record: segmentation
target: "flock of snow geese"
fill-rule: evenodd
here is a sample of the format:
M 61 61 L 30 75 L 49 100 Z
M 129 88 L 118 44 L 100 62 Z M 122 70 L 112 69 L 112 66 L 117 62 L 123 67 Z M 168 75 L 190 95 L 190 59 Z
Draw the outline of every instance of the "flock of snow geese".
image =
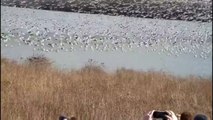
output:
M 158 52 L 165 52 L 169 55 L 175 55 L 177 56 L 184 53 L 194 54 L 195 57 L 208 58 L 212 51 L 212 35 L 210 27 L 211 22 L 206 24 L 200 23 L 193 23 L 181 21 L 177 22 L 136 18 L 122 17 L 116 17 L 100 15 L 92 15 L 72 13 L 54 12 L 39 10 L 24 9 L 7 7 L 2 6 L 1 33 L 1 45 L 5 47 L 12 47 L 24 45 L 33 46 L 34 50 L 48 52 L 56 52 L 65 51 L 70 52 L 81 49 L 83 50 L 112 51 L 120 50 L 124 52 L 129 50 L 133 50 L 136 48 L 142 48 Z M 160 50 L 156 48 L 161 48 Z

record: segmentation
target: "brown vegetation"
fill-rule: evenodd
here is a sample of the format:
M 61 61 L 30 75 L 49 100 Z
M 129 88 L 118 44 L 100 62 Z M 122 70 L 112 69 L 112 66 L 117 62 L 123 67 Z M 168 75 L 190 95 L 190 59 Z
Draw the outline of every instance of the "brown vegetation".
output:
M 79 120 L 142 120 L 144 114 L 148 111 L 153 109 L 158 110 L 165 110 L 169 109 L 174 111 L 176 113 L 181 113 L 185 111 L 189 111 L 194 114 L 197 113 L 203 113 L 207 115 L 212 119 L 212 80 L 194 77 L 182 78 L 176 77 L 160 72 L 141 72 L 124 69 L 120 69 L 113 73 L 107 73 L 102 69 L 95 67 L 88 68 L 88 66 L 79 70 L 74 70 L 68 71 L 58 70 L 52 67 L 40 68 L 31 67 L 25 64 L 20 64 L 3 58 L 5 59 L 1 59 L 1 118 L 4 120 L 56 120 L 60 115 L 71 116 L 75 116 Z

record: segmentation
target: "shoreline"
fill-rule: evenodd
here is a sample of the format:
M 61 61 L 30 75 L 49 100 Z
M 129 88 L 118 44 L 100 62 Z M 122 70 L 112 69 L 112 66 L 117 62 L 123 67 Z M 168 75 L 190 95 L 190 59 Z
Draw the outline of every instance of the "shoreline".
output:
M 49 69 L 57 70 L 63 72 L 68 72 L 72 71 L 74 72 L 81 71 L 85 69 L 92 70 L 90 71 L 102 72 L 106 74 L 111 75 L 116 74 L 117 71 L 130 71 L 136 73 L 150 73 L 161 74 L 173 77 L 180 79 L 187 79 L 192 77 L 198 79 L 206 79 L 212 81 L 212 75 L 198 75 L 194 74 L 182 75 L 161 69 L 156 69 L 152 68 L 145 70 L 147 69 L 136 69 L 125 67 L 126 66 L 114 68 L 113 70 L 108 68 L 110 66 L 106 66 L 104 62 L 97 61 L 93 59 L 88 59 L 88 61 L 84 63 L 85 64 L 78 68 L 72 67 L 65 67 L 67 68 L 60 67 L 55 63 L 57 62 L 48 57 L 42 54 L 39 55 L 34 55 L 26 57 L 21 57 L 20 59 L 22 60 L 18 60 L 11 58 L 3 56 L 1 60 L 6 61 L 11 63 L 15 63 L 19 66 L 27 66 L 28 64 L 28 67 L 32 66 L 36 67 L 34 69 L 44 68 Z

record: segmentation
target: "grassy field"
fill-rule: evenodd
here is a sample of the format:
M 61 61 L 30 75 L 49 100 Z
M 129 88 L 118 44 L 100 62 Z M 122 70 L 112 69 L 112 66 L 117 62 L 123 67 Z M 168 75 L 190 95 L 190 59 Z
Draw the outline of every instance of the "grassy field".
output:
M 203 113 L 208 115 L 211 120 L 212 118 L 212 80 L 197 78 L 192 76 L 185 78 L 173 77 L 175 76 L 160 72 L 146 72 L 123 69 L 119 69 L 113 73 L 107 73 L 98 66 L 88 65 L 79 70 L 61 70 L 51 67 L 51 65 L 36 64 L 29 62 L 23 64 L 19 64 L 13 61 L 3 58 L 1 60 L 1 118 L 4 120 L 57 120 L 59 115 L 76 116 L 80 120 L 142 120 L 144 114 L 148 111 L 153 109 L 158 110 L 165 110 L 169 109 L 174 111 L 176 113 L 181 113 L 185 111 L 189 111 L 193 113 Z

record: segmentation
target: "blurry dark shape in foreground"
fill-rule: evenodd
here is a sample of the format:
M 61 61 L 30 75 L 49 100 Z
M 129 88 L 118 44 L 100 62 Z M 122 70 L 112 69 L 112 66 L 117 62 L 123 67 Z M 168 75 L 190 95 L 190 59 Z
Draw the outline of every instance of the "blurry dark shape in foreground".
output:
M 193 120 L 193 116 L 190 112 L 186 111 L 182 113 L 181 112 L 180 120 Z
M 196 116 L 195 114 L 194 120 L 209 120 L 207 116 L 203 114 L 197 114 Z
M 78 120 L 74 117 L 71 117 L 69 118 L 61 115 L 59 118 L 59 120 Z

